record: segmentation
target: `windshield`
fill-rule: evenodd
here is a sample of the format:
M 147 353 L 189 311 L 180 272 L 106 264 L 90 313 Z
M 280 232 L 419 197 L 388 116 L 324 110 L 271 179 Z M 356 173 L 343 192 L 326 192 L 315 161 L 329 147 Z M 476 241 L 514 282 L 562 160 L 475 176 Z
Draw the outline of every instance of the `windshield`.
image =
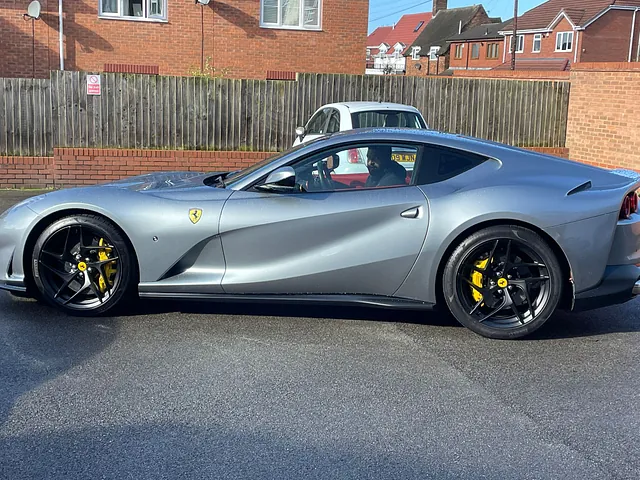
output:
M 397 127 L 421 129 L 426 129 L 426 125 L 420 115 L 414 112 L 406 111 L 384 110 L 378 111 L 370 111 L 356 112 L 351 114 L 353 128 L 384 127 Z
M 233 172 L 223 179 L 225 186 L 239 181 L 250 175 L 261 168 L 277 160 L 286 154 L 308 146 L 303 143 L 278 153 L 275 153 L 261 161 L 246 168 L 235 172 Z

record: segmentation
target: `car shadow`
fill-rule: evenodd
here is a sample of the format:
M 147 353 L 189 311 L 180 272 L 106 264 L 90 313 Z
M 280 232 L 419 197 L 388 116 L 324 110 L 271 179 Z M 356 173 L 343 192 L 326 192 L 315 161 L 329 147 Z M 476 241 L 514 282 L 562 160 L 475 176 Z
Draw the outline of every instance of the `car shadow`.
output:
M 584 312 L 557 312 L 540 329 L 528 336 L 525 340 L 552 340 L 602 336 L 611 334 L 624 333 L 640 333 L 640 305 L 639 300 L 633 300 L 624 304 L 611 306 Z
M 237 315 L 242 316 L 328 319 L 370 321 L 399 323 L 439 327 L 463 327 L 448 311 L 440 309 L 422 311 L 359 306 L 304 305 L 294 304 L 228 303 L 213 301 L 140 300 L 129 312 L 123 314 L 124 317 L 154 314 L 175 313 L 183 313 L 209 315 Z M 554 340 L 587 337 L 594 337 L 616 333 L 631 333 L 640 332 L 640 300 L 633 300 L 624 304 L 611 306 L 586 312 L 557 312 L 539 329 L 520 340 Z
M 460 325 L 454 318 L 447 313 L 436 310 L 414 310 L 396 309 L 362 306 L 347 306 L 308 304 L 290 304 L 242 302 L 204 301 L 140 300 L 126 312 L 121 314 L 123 317 L 156 314 L 181 313 L 211 315 L 300 318 L 351 320 L 366 320 L 384 322 L 405 323 L 455 327 Z
M 16 401 L 23 395 L 52 379 L 64 374 L 102 351 L 116 338 L 118 331 L 117 321 L 112 318 L 87 318 L 69 317 L 35 301 L 20 299 L 12 299 L 7 295 L 0 295 L 0 310 L 2 314 L 2 324 L 0 330 L 0 427 L 5 423 Z
M 48 478 L 81 473 L 92 478 L 131 478 L 140 479 L 173 478 L 249 478 L 272 479 L 300 478 L 317 479 L 333 478 L 408 479 L 441 478 L 484 478 L 490 470 L 493 478 L 508 478 L 515 472 L 497 458 L 485 459 L 479 464 L 469 455 L 460 455 L 442 446 L 418 452 L 396 448 L 383 448 L 378 441 L 363 442 L 305 441 L 305 437 L 313 437 L 309 432 L 278 430 L 256 427 L 236 429 L 212 420 L 193 425 L 173 424 L 168 418 L 166 422 L 152 424 L 108 425 L 53 432 L 46 431 L 0 438 L 0 462 L 5 478 L 16 480 L 24 478 Z M 459 468 L 461 460 L 468 464 L 464 471 Z

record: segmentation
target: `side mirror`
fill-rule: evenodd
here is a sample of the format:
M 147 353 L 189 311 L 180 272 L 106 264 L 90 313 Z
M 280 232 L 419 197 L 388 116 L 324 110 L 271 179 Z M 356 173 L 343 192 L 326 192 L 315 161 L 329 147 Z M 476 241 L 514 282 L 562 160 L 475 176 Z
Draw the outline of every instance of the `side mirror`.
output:
M 269 174 L 264 184 L 255 186 L 256 190 L 274 192 L 294 192 L 296 185 L 296 175 L 295 170 L 291 167 L 288 166 L 279 168 Z
M 304 126 L 300 126 L 296 128 L 295 132 L 297 137 L 301 138 L 299 139 L 301 140 L 303 139 L 306 133 L 306 130 Z

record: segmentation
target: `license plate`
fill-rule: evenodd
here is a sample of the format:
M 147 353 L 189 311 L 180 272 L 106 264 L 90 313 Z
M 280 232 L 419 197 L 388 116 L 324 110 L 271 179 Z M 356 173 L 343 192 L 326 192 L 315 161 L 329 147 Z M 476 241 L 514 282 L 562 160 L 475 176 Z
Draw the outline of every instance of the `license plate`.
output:
M 415 162 L 415 154 L 408 154 L 393 153 L 392 156 L 392 160 L 393 160 L 397 162 Z

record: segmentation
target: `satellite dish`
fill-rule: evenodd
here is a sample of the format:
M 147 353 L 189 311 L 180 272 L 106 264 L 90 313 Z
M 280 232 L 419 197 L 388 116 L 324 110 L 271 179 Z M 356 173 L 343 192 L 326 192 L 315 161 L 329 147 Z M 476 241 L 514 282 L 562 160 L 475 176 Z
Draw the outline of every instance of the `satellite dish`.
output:
M 36 19 L 40 18 L 41 9 L 41 5 L 39 1 L 37 0 L 33 0 L 29 5 L 27 13 L 29 17 Z
M 196 3 L 199 4 L 204 5 L 208 5 L 210 2 L 210 0 L 196 0 Z

